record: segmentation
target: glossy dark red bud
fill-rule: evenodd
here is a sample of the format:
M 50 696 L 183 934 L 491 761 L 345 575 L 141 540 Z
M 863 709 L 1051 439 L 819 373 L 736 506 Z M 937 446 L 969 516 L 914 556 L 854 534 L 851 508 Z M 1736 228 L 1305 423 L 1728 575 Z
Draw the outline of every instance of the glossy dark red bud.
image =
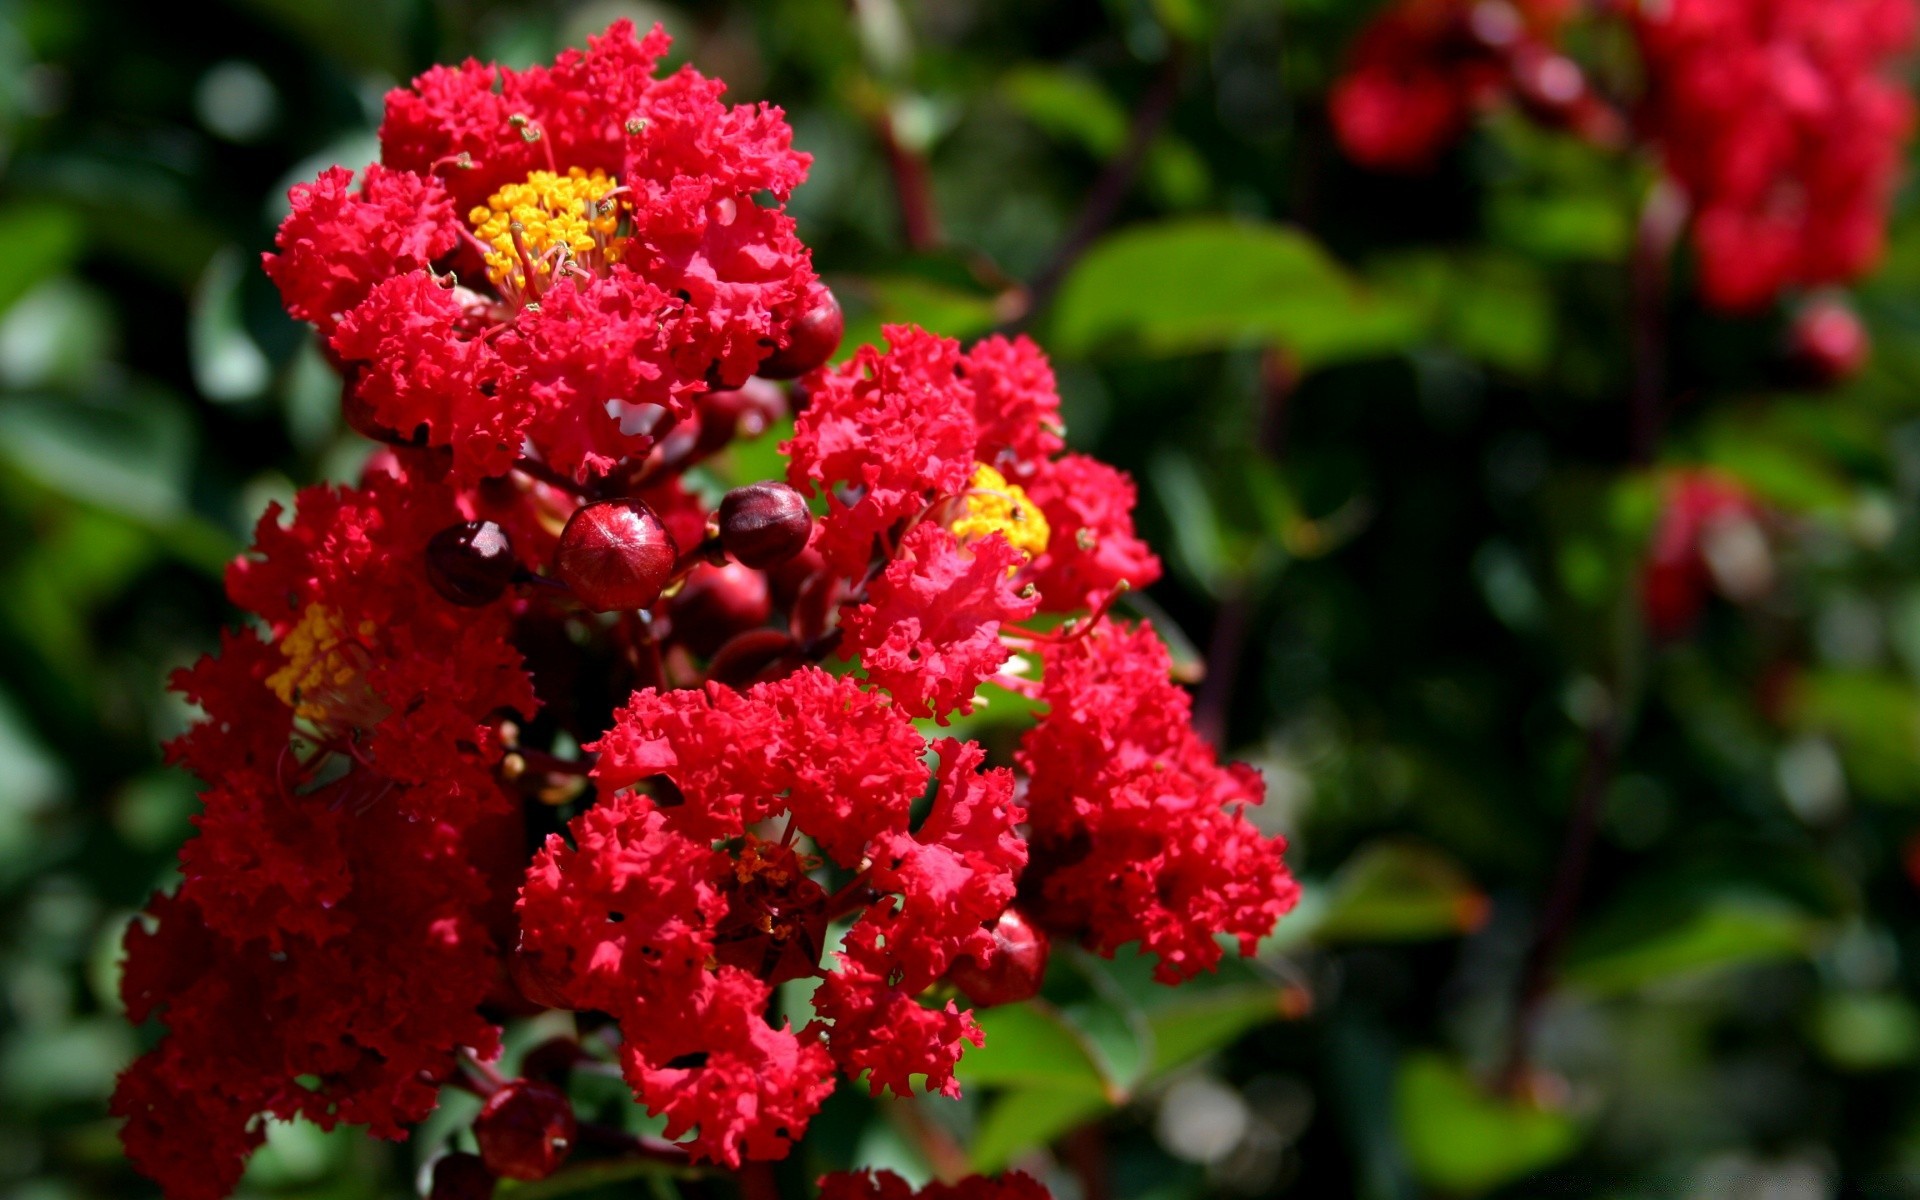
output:
M 653 510 L 640 500 L 627 498 L 592 503 L 575 510 L 563 529 L 554 557 L 554 574 L 580 602 L 592 610 L 602 612 L 643 609 L 653 604 L 672 575 L 679 553 L 674 539 Z
M 579 1044 L 571 1037 L 557 1036 L 546 1040 L 528 1050 L 522 1058 L 520 1072 L 524 1078 L 564 1087 L 574 1067 L 585 1055 Z
M 445 1154 L 434 1162 L 427 1200 L 490 1200 L 495 1190 L 495 1177 L 478 1155 L 461 1152 Z
M 761 680 L 765 673 L 784 660 L 799 662 L 799 644 L 783 630 L 769 628 L 748 630 L 733 637 L 716 652 L 708 666 L 707 679 L 737 688 Z
M 502 1087 L 486 1100 L 472 1127 L 485 1166 L 497 1176 L 526 1181 L 542 1179 L 553 1173 L 569 1157 L 577 1137 L 577 1122 L 566 1093 L 550 1084 L 518 1079 Z
M 788 329 L 786 345 L 761 362 L 756 372 L 763 378 L 781 380 L 797 378 L 825 364 L 838 349 L 844 334 L 844 316 L 838 301 L 825 285 L 815 282 L 800 313 Z
M 960 956 L 949 970 L 948 977 L 977 1007 L 986 1007 L 1018 1002 L 1038 994 L 1045 974 L 1050 948 L 1048 935 L 1025 919 L 1016 909 L 1007 908 L 992 926 L 993 947 L 982 960 L 971 955 Z
M 794 488 L 779 482 L 762 482 L 734 489 L 726 494 L 719 507 L 719 537 L 728 555 L 750 568 L 765 569 L 788 561 L 808 547 L 814 521 L 805 499 Z
M 669 608 L 673 638 L 700 657 L 711 656 L 738 633 L 764 625 L 771 614 L 771 596 L 764 574 L 736 562 L 717 566 L 702 564 L 690 573 L 682 590 L 674 597 Z
M 1871 355 L 1871 337 L 1860 317 L 1844 300 L 1829 296 L 1811 301 L 1795 315 L 1789 333 L 1789 357 L 1794 374 L 1802 381 L 1817 386 L 1832 386 L 1849 380 L 1863 369 Z
M 540 956 L 519 949 L 507 956 L 508 973 L 514 987 L 525 1000 L 531 1003 L 536 1011 L 548 1009 L 569 1010 L 574 1006 L 561 989 L 559 979 L 541 960 Z
M 518 568 L 509 538 L 500 526 L 490 521 L 474 521 L 450 527 L 437 534 L 429 541 L 425 555 L 428 580 L 437 593 L 453 604 L 468 607 L 484 606 L 499 598 L 511 583 Z

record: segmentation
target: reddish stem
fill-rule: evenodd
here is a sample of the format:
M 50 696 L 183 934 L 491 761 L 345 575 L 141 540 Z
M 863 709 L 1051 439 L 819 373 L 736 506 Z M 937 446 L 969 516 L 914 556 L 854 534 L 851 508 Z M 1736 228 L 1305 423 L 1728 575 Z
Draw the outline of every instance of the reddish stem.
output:
M 1076 219 L 1030 287 L 1027 317 L 1045 308 L 1073 266 L 1113 222 L 1143 169 L 1148 152 L 1168 119 L 1177 97 L 1185 63 L 1185 46 L 1176 39 L 1171 46 L 1161 68 L 1133 112 L 1126 143 L 1120 153 L 1109 162 L 1093 186 Z
M 916 253 L 928 251 L 940 245 L 942 235 L 932 190 L 930 171 L 924 156 L 901 141 L 891 112 L 881 109 L 874 122 L 894 184 L 903 237 L 908 248 Z

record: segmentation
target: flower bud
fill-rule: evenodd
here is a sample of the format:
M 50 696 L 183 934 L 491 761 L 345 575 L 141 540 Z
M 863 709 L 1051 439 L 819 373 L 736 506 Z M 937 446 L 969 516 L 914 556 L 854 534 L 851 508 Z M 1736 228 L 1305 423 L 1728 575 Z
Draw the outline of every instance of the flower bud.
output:
M 511 582 L 518 567 L 509 539 L 500 526 L 490 521 L 474 521 L 450 527 L 437 534 L 429 541 L 425 554 L 428 579 L 437 593 L 453 604 L 468 607 L 484 606 L 498 598 Z
M 585 1055 L 578 1042 L 571 1037 L 557 1036 L 543 1041 L 527 1051 L 521 1059 L 520 1073 L 525 1078 L 564 1087 L 574 1067 Z
M 1871 338 L 1860 318 L 1844 300 L 1826 295 L 1809 303 L 1794 317 L 1789 334 L 1789 356 L 1794 375 L 1809 384 L 1824 387 L 1842 383 L 1856 375 L 1865 365 L 1871 353 Z
M 674 638 L 700 657 L 711 656 L 736 634 L 765 624 L 771 612 L 771 598 L 765 575 L 736 562 L 720 566 L 700 565 L 690 573 L 682 590 L 674 598 L 669 609 Z
M 427 1200 L 490 1200 L 495 1190 L 495 1178 L 478 1155 L 461 1152 L 445 1154 L 434 1162 L 431 1174 L 431 1182 Z
M 566 1094 L 550 1084 L 518 1080 L 505 1085 L 488 1098 L 474 1122 L 473 1131 L 484 1165 L 497 1176 L 526 1181 L 542 1179 L 554 1172 L 570 1155 L 577 1133 L 577 1122 Z
M 788 561 L 807 547 L 812 529 L 812 515 L 804 498 L 794 488 L 779 482 L 762 482 L 734 489 L 725 495 L 718 510 L 721 543 L 730 556 L 750 568 L 763 569 Z
M 992 927 L 993 947 L 982 960 L 971 955 L 960 956 L 949 970 L 948 977 L 979 1008 L 1022 1001 L 1038 994 L 1045 973 L 1050 947 L 1048 935 L 1030 923 L 1015 909 L 1010 907 L 1004 911 Z
M 642 609 L 652 605 L 673 573 L 678 555 L 677 543 L 655 513 L 643 501 L 629 498 L 594 502 L 576 509 L 563 529 L 554 559 L 554 573 L 582 604 L 597 612 Z
M 828 288 L 816 282 L 803 304 L 802 311 L 787 329 L 787 344 L 760 363 L 756 373 L 765 378 L 780 380 L 797 378 L 826 363 L 838 349 L 844 333 L 844 317 L 839 303 Z
M 763 673 L 785 660 L 799 662 L 799 644 L 785 631 L 767 628 L 749 630 L 733 637 L 718 650 L 708 665 L 707 677 L 710 681 L 741 688 L 759 680 Z

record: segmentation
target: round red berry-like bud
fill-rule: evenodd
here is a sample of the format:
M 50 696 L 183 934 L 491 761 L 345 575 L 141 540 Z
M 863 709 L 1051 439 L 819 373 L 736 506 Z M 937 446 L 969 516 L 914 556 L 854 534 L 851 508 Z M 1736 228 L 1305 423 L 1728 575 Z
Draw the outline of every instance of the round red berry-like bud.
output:
M 426 568 L 429 581 L 437 593 L 453 604 L 469 607 L 480 607 L 490 603 L 504 593 L 518 568 L 508 536 L 500 526 L 490 521 L 474 521 L 450 527 L 437 534 L 429 541 L 426 551 Z
M 1044 977 L 1051 943 L 1046 933 L 1030 923 L 1015 909 L 1007 908 L 992 926 L 994 944 L 983 960 L 970 955 L 960 956 L 949 970 L 949 978 L 976 1006 L 987 1007 L 1021 1001 L 1038 994 Z
M 812 532 L 813 517 L 804 498 L 794 488 L 779 482 L 762 482 L 734 489 L 726 494 L 719 507 L 719 536 L 727 554 L 750 568 L 763 569 L 786 562 L 806 548 Z
M 568 1158 L 576 1138 L 577 1124 L 569 1099 L 559 1088 L 545 1083 L 518 1080 L 505 1085 L 488 1098 L 474 1122 L 473 1131 L 484 1165 L 498 1176 L 520 1180 L 538 1180 L 551 1174 Z
M 799 315 L 788 328 L 786 345 L 772 354 L 760 363 L 756 373 L 765 378 L 781 380 L 797 378 L 826 363 L 838 349 L 844 333 L 844 316 L 838 301 L 825 285 L 815 282 Z
M 704 564 L 693 569 L 669 608 L 673 637 L 698 656 L 709 657 L 736 634 L 765 624 L 771 612 L 771 598 L 765 575 L 735 562 L 717 566 Z
M 1795 374 L 1815 386 L 1830 386 L 1849 380 L 1864 367 L 1871 353 L 1871 338 L 1863 322 L 1844 300 L 1829 296 L 1811 301 L 1795 315 L 1789 334 L 1789 354 Z
M 643 609 L 653 604 L 673 574 L 679 550 L 669 531 L 649 506 L 637 499 L 627 498 L 588 503 L 575 511 L 564 526 L 554 557 L 554 572 L 580 602 L 596 612 Z
M 515 988 L 523 998 L 539 1009 L 571 1010 L 574 1006 L 562 989 L 560 981 L 554 972 L 548 968 L 539 955 L 521 949 L 507 956 L 508 974 Z
M 445 1154 L 434 1162 L 427 1200 L 490 1200 L 495 1190 L 495 1178 L 478 1155 L 461 1152 Z
M 784 660 L 798 663 L 798 644 L 786 631 L 766 628 L 749 630 L 730 639 L 713 656 L 706 671 L 709 680 L 731 686 L 741 687 L 760 680 L 762 674 Z
M 521 1059 L 520 1075 L 528 1079 L 563 1087 L 571 1074 L 574 1066 L 585 1056 L 579 1043 L 570 1037 L 556 1036 L 540 1043 L 528 1050 Z

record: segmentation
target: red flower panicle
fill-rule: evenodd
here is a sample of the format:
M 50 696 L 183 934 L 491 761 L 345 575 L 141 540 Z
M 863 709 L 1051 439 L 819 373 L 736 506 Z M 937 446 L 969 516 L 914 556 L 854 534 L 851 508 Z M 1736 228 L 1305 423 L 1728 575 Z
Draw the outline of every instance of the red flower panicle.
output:
M 1020 760 L 1031 778 L 1027 796 L 1035 867 L 1022 882 L 1032 912 L 1054 931 L 1083 939 L 1104 954 L 1134 940 L 1159 958 L 1156 976 L 1174 983 L 1214 966 L 1222 954 L 1216 934 L 1232 934 L 1245 954 L 1297 900 L 1297 889 L 1281 865 L 1282 841 L 1261 835 L 1244 813 L 1264 797 L 1258 773 L 1238 763 L 1223 767 L 1191 727 L 1189 697 L 1170 681 L 1171 660 L 1152 630 L 1111 621 L 1083 637 L 1046 648 L 1040 694 L 1049 711 L 1023 740 Z
M 1764 510 L 1756 497 L 1737 480 L 1716 472 L 1696 469 L 1677 472 L 1666 482 L 1663 505 L 1648 551 L 1641 582 L 1642 609 L 1650 631 L 1660 639 L 1678 639 L 1695 629 L 1715 592 L 1739 603 L 1753 603 L 1772 589 L 1773 561 L 1764 526 Z
M 384 442 L 357 487 L 308 489 L 290 518 L 270 509 L 227 583 L 253 623 L 175 681 L 205 716 L 170 752 L 205 782 L 197 834 L 181 852 L 182 882 L 130 929 L 123 991 L 132 1018 L 166 1027 L 115 1094 L 129 1155 L 176 1200 L 230 1193 L 269 1115 L 406 1136 L 451 1082 L 492 1094 L 473 1128 L 481 1155 L 446 1158 L 445 1190 L 561 1171 L 581 1137 L 557 1062 L 616 1059 L 637 1103 L 661 1118 L 678 1155 L 735 1166 L 787 1155 L 843 1075 L 875 1091 L 957 1093 L 956 1066 L 985 1037 L 972 1008 L 1030 998 L 1043 984 L 1050 937 L 1074 937 L 1102 954 L 1139 941 L 1171 982 L 1213 965 L 1226 935 L 1248 952 L 1294 899 L 1280 846 L 1245 820 L 1259 781 L 1199 743 L 1154 636 L 1106 618 L 1119 593 L 1154 581 L 1160 564 L 1133 532 L 1134 487 L 1122 472 L 1065 450 L 1053 371 L 1032 341 L 991 337 L 971 349 L 909 326 L 827 368 L 842 323 L 780 204 L 806 171 L 777 109 L 722 105 L 719 85 L 689 70 L 655 77 L 667 40 L 620 25 L 547 68 L 440 67 L 389 97 L 382 164 L 301 187 L 266 268 L 342 368 L 350 423 Z M 684 473 L 779 417 L 786 391 L 750 374 L 770 357 L 770 375 L 807 374 L 785 482 L 745 481 L 712 511 Z M 961 737 L 929 741 L 914 721 L 974 712 L 988 682 L 1038 698 L 1048 711 L 1011 765 Z M 548 1008 L 591 1011 L 620 1031 L 528 1057 L 523 1080 L 493 1079 L 503 1019 Z M 1038 1185 L 1016 1176 L 928 1190 L 934 1200 L 1038 1198 Z M 556 804 L 572 818 L 530 853 L 526 830 Z M 885 1176 L 828 1181 L 843 1193 L 902 1190 Z M 1038 612 L 1083 614 L 1062 629 L 1033 626 Z
M 1477 114 L 1511 100 L 1540 118 L 1606 142 L 1618 136 L 1618 119 L 1589 89 L 1582 69 L 1555 47 L 1571 4 L 1566 0 L 1400 0 L 1369 24 L 1353 47 L 1346 73 L 1336 84 L 1329 100 L 1334 128 L 1345 154 L 1366 167 L 1397 171 L 1424 171 L 1466 133 Z
M 449 447 L 463 479 L 502 474 L 527 447 L 559 472 L 586 477 L 646 451 L 662 421 L 691 418 L 693 399 L 713 385 L 737 385 L 786 342 L 816 291 L 809 255 L 780 204 L 807 171 L 779 109 L 722 104 L 722 85 L 686 68 L 664 79 L 654 77 L 669 40 L 658 29 L 638 41 L 629 22 L 618 22 L 583 51 L 519 72 L 474 62 L 433 70 L 388 97 L 382 156 L 356 192 L 340 167 L 293 193 L 294 205 L 265 264 L 293 314 L 314 323 L 355 377 L 379 423 L 408 436 L 424 426 L 429 444 Z
M 1035 1178 L 1022 1172 L 1011 1172 L 998 1177 L 972 1176 L 950 1184 L 934 1181 L 917 1190 L 895 1173 L 888 1171 L 835 1172 L 818 1180 L 820 1200 L 1049 1200 L 1050 1194 Z
M 1637 6 L 1634 26 L 1650 80 L 1644 125 L 1692 202 L 1703 295 L 1717 307 L 1738 310 L 1764 306 L 1786 288 L 1852 281 L 1872 265 L 1882 250 L 1887 212 L 1913 122 L 1911 97 L 1892 68 L 1912 50 L 1917 13 L 1913 0 L 1673 0 L 1666 4 Z

